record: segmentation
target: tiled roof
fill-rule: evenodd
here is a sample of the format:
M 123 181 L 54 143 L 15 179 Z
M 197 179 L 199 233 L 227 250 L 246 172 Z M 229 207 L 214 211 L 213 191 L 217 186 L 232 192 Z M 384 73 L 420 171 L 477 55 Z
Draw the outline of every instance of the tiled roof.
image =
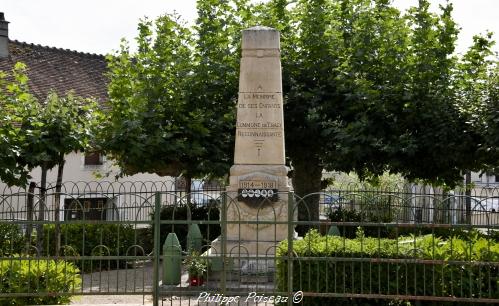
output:
M 9 56 L 5 58 L 0 58 L 0 70 L 10 72 L 16 62 L 22 62 L 26 64 L 28 69 L 29 84 L 31 92 L 40 100 L 44 100 L 51 89 L 55 91 L 62 96 L 72 89 L 77 95 L 87 98 L 92 97 L 103 103 L 107 101 L 107 87 L 108 81 L 105 75 L 106 69 L 106 61 L 104 56 L 95 54 L 84 53 L 63 49 L 48 47 L 9 40 Z

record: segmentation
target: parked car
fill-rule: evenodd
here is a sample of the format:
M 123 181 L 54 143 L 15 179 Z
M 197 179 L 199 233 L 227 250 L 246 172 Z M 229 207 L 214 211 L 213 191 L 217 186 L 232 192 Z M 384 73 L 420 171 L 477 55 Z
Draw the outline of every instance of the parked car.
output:
M 332 209 L 336 209 L 340 207 L 344 199 L 344 198 L 338 195 L 334 195 L 324 194 L 323 196 L 323 200 L 321 204 L 325 205 L 331 208 Z
M 499 197 L 490 197 L 484 198 L 472 197 L 472 201 L 471 205 L 473 211 L 482 211 L 495 212 L 499 212 Z
M 332 212 L 337 210 L 341 208 L 346 208 L 350 202 L 349 200 L 341 196 L 334 194 L 332 194 L 322 193 L 320 199 L 320 211 L 321 215 L 327 216 L 328 215 Z
M 220 201 L 220 195 L 217 193 L 209 192 L 211 193 L 203 192 L 197 192 L 197 191 L 189 194 L 185 194 L 177 198 L 176 201 L 177 204 L 186 204 L 188 201 L 189 195 L 190 197 L 190 201 L 192 204 L 199 205 L 206 205 Z
M 186 204 L 190 197 L 190 203 L 197 205 L 207 205 L 211 203 L 215 203 L 220 200 L 220 192 L 216 191 L 204 191 L 204 182 L 201 180 L 192 180 L 191 187 L 191 192 L 192 193 L 188 194 L 184 192 L 179 192 L 175 202 L 178 204 Z

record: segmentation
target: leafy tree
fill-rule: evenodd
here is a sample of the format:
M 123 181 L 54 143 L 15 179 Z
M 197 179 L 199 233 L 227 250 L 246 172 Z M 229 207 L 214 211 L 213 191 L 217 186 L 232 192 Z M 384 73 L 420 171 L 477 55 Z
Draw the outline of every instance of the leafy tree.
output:
M 0 179 L 10 186 L 15 185 L 23 186 L 27 184 L 30 170 L 27 166 L 22 154 L 22 147 L 25 136 L 20 128 L 20 124 L 21 118 L 25 117 L 29 118 L 34 115 L 36 99 L 29 92 L 27 84 L 28 79 L 25 73 L 26 66 L 18 62 L 12 70 L 12 79 L 8 79 L 6 72 L 0 71 L 0 172 Z
M 405 139 L 394 133 L 393 121 L 397 120 L 395 111 L 400 111 L 400 99 L 405 87 L 403 81 L 408 78 L 404 70 L 409 42 L 409 29 L 399 12 L 384 1 L 377 1 L 371 5 L 371 1 L 299 1 L 294 7 L 285 1 L 274 1 L 270 11 L 275 16 L 265 17 L 275 27 L 281 30 L 282 44 L 283 78 L 285 98 L 285 129 L 287 153 L 293 168 L 293 182 L 296 193 L 303 196 L 321 190 L 322 170 L 356 171 L 363 177 L 370 173 L 380 174 L 389 169 L 387 165 L 391 156 Z M 318 197 L 308 198 L 307 207 L 300 207 L 299 219 L 318 220 Z M 404 147 L 411 147 L 408 139 Z
M 456 90 L 457 97 L 456 104 L 461 115 L 467 123 L 469 129 L 473 131 L 476 145 L 476 149 L 472 154 L 479 164 L 477 171 L 494 172 L 497 166 L 499 142 L 494 139 L 497 132 L 497 124 L 494 115 L 497 111 L 498 101 L 497 57 L 494 59 L 491 49 L 494 43 L 492 40 L 492 33 L 488 33 L 484 36 L 477 35 L 473 37 L 473 44 L 460 60 L 457 65 L 456 70 L 456 77 L 454 83 Z M 471 170 L 467 170 L 465 175 L 466 193 L 466 200 L 467 222 L 471 223 Z
M 23 146 L 23 152 L 30 168 L 41 166 L 40 196 L 39 215 L 40 219 L 44 220 L 44 211 L 47 171 L 57 166 L 57 176 L 54 203 L 55 201 L 54 217 L 55 221 L 59 221 L 60 210 L 59 206 L 65 160 L 65 155 L 74 152 L 83 152 L 89 149 L 99 123 L 100 113 L 96 103 L 90 99 L 82 99 L 69 92 L 65 97 L 58 96 L 55 92 L 51 92 L 44 103 L 37 103 L 35 107 L 37 112 L 33 118 L 25 118 L 21 127 L 28 136 Z M 60 224 L 56 223 L 55 230 L 56 238 L 56 251 L 58 256 L 60 244 Z
M 231 1 L 198 1 L 197 6 L 198 16 L 194 29 L 196 36 L 193 52 L 194 62 L 192 69 L 191 89 L 189 93 L 189 105 L 194 108 L 203 109 L 205 124 L 208 128 L 208 139 L 204 142 L 205 154 L 197 161 L 197 165 L 189 165 L 203 169 L 205 173 L 220 177 L 225 176 L 233 160 L 235 112 L 235 107 L 237 99 L 239 73 L 241 30 L 249 26 L 251 18 L 251 12 L 245 0 Z
M 172 16 L 163 16 L 156 21 L 154 30 L 150 21 L 139 23 L 138 52 L 132 55 L 125 45 L 110 61 L 111 75 L 111 108 L 109 124 L 105 130 L 106 147 L 127 175 L 142 171 L 171 175 L 184 174 L 189 177 L 226 173 L 231 161 L 234 130 L 234 112 L 239 54 L 240 29 L 251 25 L 260 24 L 277 28 L 281 33 L 286 147 L 288 160 L 293 170 L 293 182 L 296 193 L 301 196 L 321 190 L 322 170 L 356 171 L 363 179 L 386 172 L 399 173 L 410 180 L 422 179 L 432 183 L 454 185 L 461 180 L 464 170 L 478 170 L 485 163 L 480 151 L 484 133 L 474 127 L 464 114 L 457 79 L 461 68 L 459 59 L 453 55 L 458 29 L 452 18 L 452 4 L 442 6 L 439 14 L 430 13 L 428 0 L 420 0 L 418 5 L 404 14 L 392 6 L 389 0 L 301 0 L 297 1 L 275 0 L 252 6 L 245 1 L 198 1 L 199 18 L 193 30 L 188 29 Z M 318 197 L 311 197 L 309 203 L 299 210 L 300 219 L 318 220 Z M 497 95 L 497 90 L 490 90 L 490 96 Z M 487 111 L 488 118 L 493 118 L 493 111 Z M 486 119 L 492 127 L 494 119 Z
M 487 145 L 484 149 L 483 153 L 491 159 L 487 162 L 490 166 L 488 168 L 493 170 L 496 174 L 499 173 L 499 167 L 497 164 L 497 160 L 499 160 L 499 62 L 496 60 L 489 72 L 489 77 L 487 81 L 487 89 L 489 102 L 486 107 L 487 110 L 486 115 L 486 141 Z
M 30 177 L 29 172 L 36 167 L 41 167 L 39 210 L 39 219 L 44 221 L 46 205 L 45 200 L 47 171 L 57 166 L 58 171 L 55 203 L 59 203 L 59 196 L 61 189 L 63 170 L 65 161 L 64 156 L 70 152 L 83 151 L 87 148 L 97 127 L 99 117 L 99 113 L 94 102 L 76 97 L 71 92 L 64 97 L 60 97 L 55 93 L 50 93 L 45 101 L 41 103 L 30 93 L 24 64 L 17 63 L 12 71 L 13 81 L 6 81 L 6 73 L 2 78 L 3 85 L 0 94 L 0 98 L 2 102 L 0 135 L 2 143 L 2 148 L 0 154 L 0 163 L 5 166 L 0 171 L 0 178 L 5 182 L 11 185 L 26 186 Z M 43 232 L 40 227 L 38 231 L 38 245 L 41 252 L 42 246 Z M 55 220 L 59 221 L 59 207 L 57 204 L 54 212 Z
M 187 102 L 187 94 L 191 70 L 192 56 L 191 52 L 192 44 L 190 30 L 181 24 L 176 16 L 165 15 L 158 18 L 154 24 L 146 19 L 139 24 L 139 33 L 137 38 L 138 52 L 132 55 L 126 43 L 121 46 L 121 50 L 114 56 L 108 57 L 110 76 L 109 95 L 110 109 L 103 132 L 103 148 L 117 163 L 124 174 L 133 174 L 139 172 L 146 172 L 177 176 L 185 169 L 192 159 L 198 157 L 204 150 L 201 141 L 208 131 L 202 123 L 202 111 L 190 108 Z
M 198 1 L 198 18 L 193 29 L 189 29 L 174 15 L 162 15 L 154 23 L 145 19 L 139 24 L 138 51 L 132 55 L 125 42 L 115 55 L 108 57 L 110 72 L 110 107 L 108 123 L 102 133 L 103 148 L 116 162 L 126 176 L 140 171 L 173 176 L 184 175 L 189 190 L 191 177 L 224 176 L 228 171 L 233 155 L 235 113 L 238 79 L 239 59 L 237 55 L 240 43 L 240 31 L 250 16 L 245 0 L 237 1 Z
M 499 62 L 491 49 L 495 42 L 492 39 L 492 32 L 485 35 L 477 35 L 473 37 L 473 44 L 460 60 L 457 65 L 456 72 L 455 86 L 457 89 L 457 103 L 458 109 L 469 125 L 481 138 L 478 142 L 478 151 L 480 161 L 486 165 L 486 166 L 479 170 L 487 170 L 492 171 L 497 166 L 499 142 L 494 139 L 497 134 L 497 125 L 493 115 L 497 113 L 499 88 L 498 73 Z
M 0 162 L 5 166 L 0 169 L 0 178 L 10 185 L 25 186 L 30 178 L 29 173 L 32 169 L 39 166 L 44 170 L 48 170 L 58 165 L 62 167 L 64 163 L 64 155 L 74 151 L 87 149 L 98 125 L 97 121 L 100 115 L 96 103 L 89 99 L 82 99 L 69 92 L 66 97 L 60 97 L 55 93 L 50 93 L 45 101 L 41 102 L 30 93 L 26 71 L 27 67 L 21 63 L 17 63 L 12 72 L 12 80 L 7 79 L 7 73 L 0 71 L 0 84 L 1 118 L 0 134 L 2 142 Z
M 261 22 L 281 30 L 284 92 L 285 96 L 285 129 L 287 154 L 293 169 L 293 183 L 297 194 L 304 195 L 321 190 L 322 170 L 356 171 L 362 179 L 378 175 L 386 171 L 401 174 L 409 180 L 422 179 L 432 183 L 453 185 L 462 180 L 463 171 L 479 169 L 483 165 L 478 154 L 481 135 L 459 111 L 455 80 L 459 70 L 457 58 L 453 55 L 458 29 L 452 18 L 452 5 L 441 6 L 441 14 L 430 13 L 428 1 L 424 0 L 403 15 L 386 0 L 322 0 L 290 2 L 283 0 L 274 0 L 261 9 Z M 300 219 L 318 220 L 318 197 L 312 197 L 300 211 Z

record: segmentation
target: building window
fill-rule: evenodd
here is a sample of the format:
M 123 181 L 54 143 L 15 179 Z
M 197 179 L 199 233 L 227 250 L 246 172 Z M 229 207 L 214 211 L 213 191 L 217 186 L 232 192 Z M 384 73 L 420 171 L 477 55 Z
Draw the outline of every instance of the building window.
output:
M 107 198 L 80 198 L 76 199 L 65 199 L 64 203 L 65 215 L 65 220 L 106 220 L 107 206 Z
M 89 152 L 84 154 L 84 166 L 99 166 L 103 165 L 103 155 L 97 152 Z

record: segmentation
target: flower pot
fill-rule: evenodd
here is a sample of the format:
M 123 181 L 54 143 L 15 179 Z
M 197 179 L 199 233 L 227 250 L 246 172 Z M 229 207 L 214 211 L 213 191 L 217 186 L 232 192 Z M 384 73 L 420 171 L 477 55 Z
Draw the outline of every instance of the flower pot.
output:
M 191 286 L 202 286 L 204 282 L 204 280 L 202 276 L 193 276 L 189 278 L 190 287 Z

